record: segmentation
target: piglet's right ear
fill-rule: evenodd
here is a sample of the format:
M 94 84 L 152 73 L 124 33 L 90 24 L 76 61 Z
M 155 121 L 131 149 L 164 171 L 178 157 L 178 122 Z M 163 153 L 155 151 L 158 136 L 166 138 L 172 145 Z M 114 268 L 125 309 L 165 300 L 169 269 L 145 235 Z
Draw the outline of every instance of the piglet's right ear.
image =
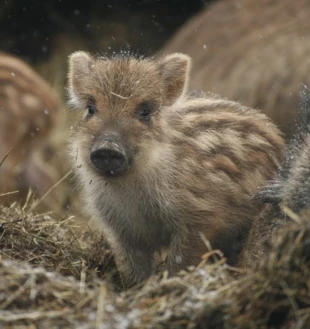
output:
M 85 77 L 90 74 L 93 61 L 92 57 L 87 53 L 82 51 L 78 51 L 73 53 L 69 57 L 69 63 L 68 84 L 69 96 L 72 102 L 78 99 L 78 92 L 82 84 Z
M 173 53 L 175 54 L 168 55 L 161 60 L 159 67 L 160 73 L 164 83 L 164 94 L 163 104 L 170 106 L 187 91 L 188 78 L 191 65 L 191 58 L 185 54 L 177 53 Z

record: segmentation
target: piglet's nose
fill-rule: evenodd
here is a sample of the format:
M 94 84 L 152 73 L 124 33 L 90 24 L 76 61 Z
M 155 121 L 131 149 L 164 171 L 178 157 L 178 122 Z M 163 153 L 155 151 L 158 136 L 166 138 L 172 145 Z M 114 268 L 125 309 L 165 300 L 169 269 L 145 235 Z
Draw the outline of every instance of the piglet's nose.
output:
M 127 166 L 126 165 L 127 161 L 126 159 L 125 152 L 115 143 L 106 142 L 101 146 L 93 149 L 90 154 L 90 159 L 95 169 L 101 172 L 105 175 L 110 176 L 116 176 L 125 170 Z
M 125 152 L 121 146 L 116 143 L 110 142 L 106 142 L 98 147 L 94 147 L 90 154 L 90 160 L 93 165 L 95 169 L 107 176 L 118 176 L 127 169 L 127 160 Z

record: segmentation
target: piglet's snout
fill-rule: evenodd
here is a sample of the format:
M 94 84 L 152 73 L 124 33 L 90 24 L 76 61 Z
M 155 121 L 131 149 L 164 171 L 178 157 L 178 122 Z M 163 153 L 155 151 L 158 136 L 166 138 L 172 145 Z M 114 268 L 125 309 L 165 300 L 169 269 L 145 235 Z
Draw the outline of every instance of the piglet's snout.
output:
M 101 173 L 106 176 L 117 176 L 123 173 L 128 167 L 128 163 L 126 153 L 124 149 L 120 143 L 109 141 L 103 141 L 103 142 L 95 144 L 92 149 L 90 153 L 90 159 L 92 164 L 95 169 Z

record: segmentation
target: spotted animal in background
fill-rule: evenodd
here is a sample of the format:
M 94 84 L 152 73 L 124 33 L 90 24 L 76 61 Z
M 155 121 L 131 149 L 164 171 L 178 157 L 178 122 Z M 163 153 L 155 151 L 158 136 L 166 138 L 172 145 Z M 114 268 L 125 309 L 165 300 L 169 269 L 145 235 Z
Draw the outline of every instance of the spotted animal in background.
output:
M 34 190 L 39 198 L 59 179 L 59 175 L 44 159 L 43 153 L 49 151 L 45 144 L 46 138 L 56 124 L 60 106 L 60 102 L 57 96 L 48 83 L 26 63 L 17 57 L 1 52 L 0 53 L 0 160 L 1 164 L 0 169 L 0 194 L 8 194 L 0 197 L 0 204 L 11 202 L 16 199 L 20 199 L 24 198 L 30 187 Z M 11 195 L 6 193 L 17 191 L 19 192 Z

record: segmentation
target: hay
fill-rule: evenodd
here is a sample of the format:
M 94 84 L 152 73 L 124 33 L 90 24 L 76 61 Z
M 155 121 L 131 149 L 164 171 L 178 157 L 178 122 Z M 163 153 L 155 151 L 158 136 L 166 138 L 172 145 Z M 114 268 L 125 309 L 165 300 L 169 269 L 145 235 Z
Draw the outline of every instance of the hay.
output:
M 131 328 L 294 328 L 310 328 L 310 227 L 309 214 L 294 216 L 294 220 L 274 234 L 275 238 L 267 243 L 269 251 L 267 257 L 251 267 L 247 273 L 239 273 L 239 278 L 235 278 L 235 270 L 227 265 L 224 259 L 214 252 L 205 255 L 205 260 L 196 268 L 191 268 L 175 277 L 168 277 L 167 273 L 152 277 L 145 283 L 126 291 L 117 291 L 110 281 L 116 270 L 109 251 L 102 238 L 89 231 L 79 235 L 72 228 L 72 218 L 54 220 L 49 214 L 37 215 L 30 213 L 27 209 L 12 205 L 10 208 L 0 208 L 0 241 L 1 249 L 0 274 L 0 323 L 9 328 L 114 328 L 118 329 Z M 122 289 L 120 282 L 117 289 Z
M 76 328 L 80 324 L 89 322 L 92 316 L 92 312 L 95 307 L 94 302 L 96 299 L 96 291 L 89 288 L 85 288 L 72 278 L 64 277 L 56 273 L 48 272 L 42 268 L 33 268 L 26 264 L 10 261 L 0 261 L 0 274 L 2 283 L 0 287 L 0 323 L 10 325 L 11 327 L 28 328 L 32 325 L 42 328 L 53 328 L 58 327 L 65 328 L 69 326 Z
M 269 251 L 259 264 L 254 264 L 251 271 L 241 279 L 237 289 L 233 292 L 234 296 L 234 306 L 230 308 L 230 315 L 232 327 L 243 328 L 310 328 L 310 216 L 306 214 L 301 217 L 294 214 L 298 221 L 289 223 L 274 233 L 274 241 L 269 242 Z
M 29 212 L 28 207 L 32 207 L 34 203 L 30 202 L 29 206 L 20 207 L 17 203 L 14 203 L 8 208 L 0 206 L 0 254 L 2 259 L 20 260 L 28 263 L 34 266 L 43 266 L 46 270 L 55 271 L 64 275 L 70 275 L 79 279 L 83 273 L 88 276 L 104 273 L 106 268 L 115 268 L 112 256 L 102 235 L 96 234 L 84 225 L 74 225 L 74 217 L 60 218 L 56 220 L 48 213 L 39 215 Z

